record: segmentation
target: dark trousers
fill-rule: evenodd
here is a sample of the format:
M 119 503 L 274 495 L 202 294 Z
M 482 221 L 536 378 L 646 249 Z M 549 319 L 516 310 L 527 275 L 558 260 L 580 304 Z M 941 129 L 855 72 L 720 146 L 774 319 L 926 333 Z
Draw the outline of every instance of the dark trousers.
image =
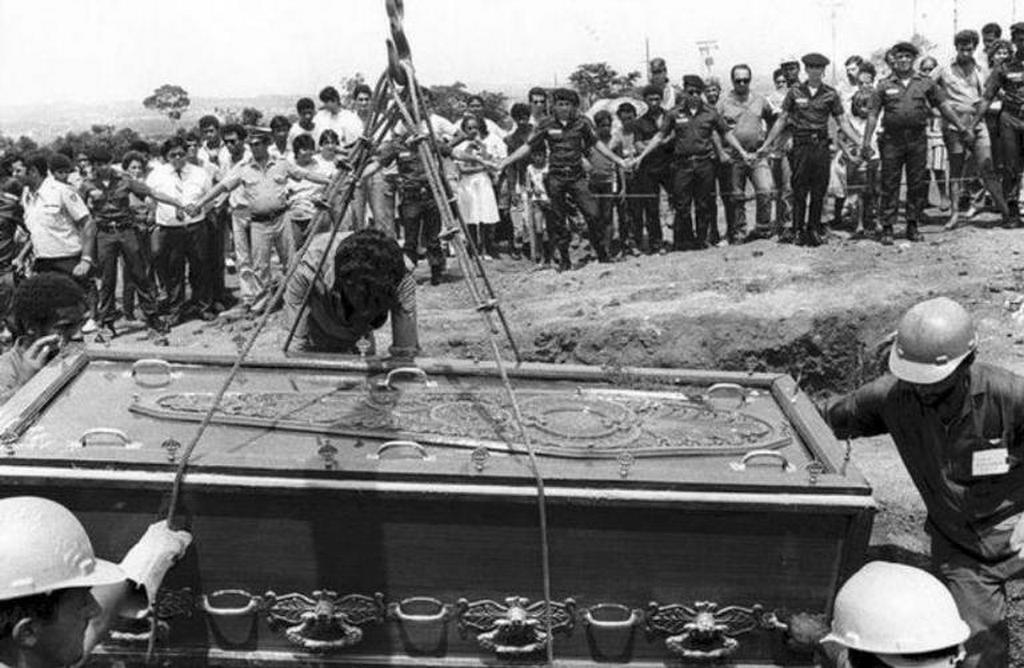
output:
M 165 311 L 173 323 L 183 318 L 186 307 L 186 262 L 188 266 L 188 282 L 191 289 L 191 306 L 198 311 L 205 311 L 212 305 L 206 269 L 207 263 L 206 253 L 207 245 L 205 220 L 184 226 L 177 227 L 157 226 L 152 234 L 154 261 L 166 294 Z
M 77 282 L 85 292 L 88 306 L 88 310 L 92 317 L 95 317 L 96 299 L 96 287 L 93 279 L 96 269 L 94 265 L 85 276 L 79 277 L 74 276 L 73 270 L 81 260 L 81 253 L 70 256 L 51 258 L 36 258 L 33 263 L 33 273 L 53 272 L 65 274 Z
M 418 263 L 419 255 L 419 246 L 421 242 L 426 249 L 426 257 L 430 267 L 444 269 L 445 259 L 440 240 L 438 236 L 441 229 L 441 216 L 433 200 L 410 199 L 402 202 L 399 213 L 403 229 L 404 243 L 403 249 L 405 253 L 414 263 Z
M 226 236 L 231 233 L 232 226 L 230 212 L 226 203 L 209 211 L 206 220 L 207 227 L 206 240 L 207 275 L 210 301 L 224 304 L 230 300 L 230 294 L 226 287 L 225 278 L 226 269 L 225 262 Z
M 715 208 L 714 202 L 716 178 L 714 158 L 679 158 L 674 166 L 672 196 L 675 212 L 673 227 L 673 248 L 678 251 L 706 247 L 710 226 L 714 224 Z M 696 231 L 691 216 L 691 206 L 695 209 L 696 219 Z
M 827 137 L 821 140 L 795 141 L 790 156 L 792 175 L 791 185 L 793 194 L 792 223 L 794 232 L 801 232 L 805 230 L 820 231 L 823 206 L 829 180 L 831 159 Z
M 671 170 L 667 167 L 662 169 L 652 170 L 641 167 L 633 181 L 630 194 L 647 196 L 634 199 L 631 206 L 634 227 L 638 246 L 641 245 L 643 232 L 646 228 L 650 250 L 655 250 L 662 245 L 663 238 L 660 212 L 661 190 L 671 195 L 673 188 Z
M 881 219 L 883 228 L 891 230 L 897 218 L 901 180 L 905 169 L 907 186 L 906 209 L 906 221 L 908 226 L 916 226 L 920 220 L 926 203 L 929 182 L 927 171 L 927 140 L 924 128 L 911 131 L 891 131 L 887 129 L 879 140 L 879 146 L 881 158 Z
M 153 289 L 154 298 L 158 296 L 157 280 L 153 265 L 151 241 L 152 229 L 136 227 L 135 231 L 138 241 L 140 256 L 146 269 L 146 274 Z M 133 314 L 135 306 L 135 288 L 127 264 L 122 261 L 122 282 L 123 286 L 122 307 L 126 315 Z
M 963 668 L 1004 668 L 1009 665 L 1010 635 L 1007 619 L 1008 606 L 1007 581 L 1021 576 L 1024 571 L 1024 560 L 1008 545 L 1019 514 L 990 528 L 979 531 L 976 543 L 970 551 L 950 541 L 930 527 L 932 569 L 950 591 L 957 605 L 960 615 L 970 628 L 971 635 L 965 644 L 967 655 L 962 664 Z
M 853 188 L 861 187 L 860 196 L 860 220 L 861 228 L 865 231 L 874 231 L 876 227 L 878 198 L 879 159 L 872 159 L 851 170 L 847 185 Z
M 157 315 L 155 288 L 148 275 L 148 268 L 144 260 L 139 237 L 134 227 L 97 229 L 96 239 L 98 268 L 100 277 L 100 287 L 97 319 L 101 324 L 113 323 L 117 317 L 115 296 L 118 273 L 118 259 L 122 259 L 125 270 L 134 288 L 141 309 L 147 320 L 151 322 Z
M 726 219 L 726 238 L 730 241 L 736 240 L 736 223 L 735 204 L 733 194 L 732 167 L 730 162 L 722 162 L 715 159 L 715 179 L 717 186 L 717 197 L 712 196 L 712 218 L 709 229 L 707 242 L 713 245 L 716 244 L 722 239 L 718 228 L 718 210 L 717 203 L 720 198 L 723 205 Z
M 549 173 L 545 182 L 552 208 L 560 222 L 557 229 L 548 233 L 554 245 L 561 251 L 567 250 L 571 237 L 568 224 L 573 202 L 582 214 L 586 223 L 590 242 L 599 258 L 606 256 L 606 248 L 602 245 L 603 235 L 599 219 L 598 205 L 589 188 L 587 181 L 582 173 L 577 174 L 571 173 Z
M 1000 152 L 1002 161 L 1003 177 L 1003 194 L 1011 212 L 1019 211 L 1019 200 L 1022 172 L 1024 172 L 1024 157 L 1021 152 L 1024 151 L 1024 118 L 1003 111 L 999 116 L 999 123 L 998 140 L 1001 146 Z
M 614 224 L 614 215 L 619 203 L 618 197 L 613 194 L 614 188 L 612 182 L 597 182 L 591 181 L 590 189 L 596 200 L 598 213 L 596 223 L 600 237 L 601 248 L 607 250 L 611 248 L 612 233 Z

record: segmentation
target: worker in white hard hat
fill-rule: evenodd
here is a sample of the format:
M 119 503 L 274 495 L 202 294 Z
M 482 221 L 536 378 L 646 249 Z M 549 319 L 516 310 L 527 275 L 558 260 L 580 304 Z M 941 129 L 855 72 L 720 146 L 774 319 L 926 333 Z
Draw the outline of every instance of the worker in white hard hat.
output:
M 164 575 L 176 559 L 184 553 L 192 539 L 187 532 L 170 530 L 164 521 L 153 524 L 118 564 L 97 558 L 83 526 L 71 512 L 59 504 L 43 498 L 23 496 L 0 499 L 0 668 L 43 668 L 74 665 L 80 661 L 102 640 L 117 615 L 137 616 L 152 605 Z
M 963 645 L 971 630 L 961 617 L 950 593 L 938 579 L 919 568 L 875 560 L 864 566 L 842 585 L 835 599 L 830 633 L 821 642 L 829 649 L 829 645 L 845 648 L 850 668 L 951 668 L 959 665 L 965 655 Z
M 965 308 L 951 299 L 940 297 L 916 304 L 902 317 L 888 359 L 889 373 L 830 403 L 822 413 L 839 439 L 890 434 L 928 512 L 926 528 L 931 537 L 932 569 L 950 590 L 973 634 L 966 644 L 965 667 L 1005 667 L 1009 659 L 1009 636 L 1006 618 L 1007 599 L 1005 582 L 1024 573 L 1024 465 L 1024 378 L 1003 369 L 975 361 L 978 341 L 973 321 Z

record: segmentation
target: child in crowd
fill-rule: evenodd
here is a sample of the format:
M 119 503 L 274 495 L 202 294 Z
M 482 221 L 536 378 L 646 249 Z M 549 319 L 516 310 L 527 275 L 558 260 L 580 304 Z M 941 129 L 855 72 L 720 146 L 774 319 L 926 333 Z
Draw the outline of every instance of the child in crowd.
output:
M 871 158 L 866 160 L 863 155 L 857 167 L 849 174 L 848 186 L 852 199 L 856 199 L 856 214 L 850 222 L 851 229 L 861 237 L 875 237 L 876 227 L 880 161 L 876 134 L 872 137 Z M 854 93 L 851 99 L 850 125 L 861 135 L 856 140 L 860 141 L 865 130 L 871 97 L 875 86 L 876 69 L 872 63 L 866 62 L 861 65 L 858 75 L 859 87 Z
M 596 253 L 600 255 L 603 249 L 608 249 L 613 223 L 613 214 L 619 193 L 618 182 L 618 171 L 615 164 L 595 148 L 588 154 L 588 162 L 590 166 L 589 187 L 597 200 L 598 206 L 598 236 L 590 240 Z M 599 110 L 594 117 L 597 138 L 600 144 L 610 148 L 613 122 L 612 114 L 606 110 Z
M 324 187 L 307 179 L 289 181 L 288 214 L 291 230 L 293 247 L 296 251 L 302 247 L 311 231 L 310 226 L 316 212 L 315 200 L 322 194 Z M 336 172 L 336 166 L 316 156 L 316 147 L 312 136 L 308 134 L 299 134 L 292 142 L 292 152 L 295 164 L 304 169 L 330 177 Z
M 938 108 L 933 108 L 931 118 L 927 127 L 927 145 L 928 159 L 927 163 L 930 175 L 935 184 L 940 197 L 939 209 L 944 212 L 949 210 L 950 204 L 947 186 L 948 157 L 942 131 L 942 121 Z M 927 56 L 920 61 L 918 67 L 921 75 L 929 78 L 938 65 L 937 60 L 931 56 Z
M 459 176 L 457 192 L 460 212 L 467 226 L 473 243 L 482 254 L 483 260 L 491 260 L 496 253 L 494 241 L 494 230 L 499 218 L 499 214 L 490 172 L 505 155 L 505 144 L 499 137 L 490 133 L 480 117 L 471 114 L 464 117 L 460 127 L 466 139 L 452 150 Z
M 618 235 L 618 244 L 623 255 L 639 256 L 643 232 L 637 223 L 640 219 L 636 207 L 627 199 L 634 190 L 633 186 L 636 177 L 634 172 L 622 173 L 622 197 L 618 200 L 617 207 L 619 224 Z M 621 157 L 628 160 L 635 158 L 641 151 L 635 129 L 637 114 L 636 108 L 632 103 L 624 102 L 617 107 L 616 114 L 620 122 L 620 127 L 613 137 L 611 143 L 612 150 Z
M 551 236 L 551 230 L 557 226 L 558 222 L 547 191 L 546 182 L 548 174 L 547 154 L 545 149 L 542 147 L 531 150 L 530 162 L 526 168 L 526 180 L 527 214 L 531 230 L 533 258 L 547 268 L 552 266 L 553 258 Z
M 525 194 L 526 188 L 526 164 L 516 163 L 505 170 L 502 177 L 501 194 L 509 200 L 509 215 L 513 233 L 511 252 L 513 258 L 518 259 L 521 253 L 528 256 L 532 238 L 529 221 L 526 214 L 527 207 Z M 517 103 L 512 106 L 510 114 L 515 124 L 514 130 L 505 137 L 506 152 L 510 154 L 525 143 L 533 129 L 530 123 L 530 107 L 523 103 Z

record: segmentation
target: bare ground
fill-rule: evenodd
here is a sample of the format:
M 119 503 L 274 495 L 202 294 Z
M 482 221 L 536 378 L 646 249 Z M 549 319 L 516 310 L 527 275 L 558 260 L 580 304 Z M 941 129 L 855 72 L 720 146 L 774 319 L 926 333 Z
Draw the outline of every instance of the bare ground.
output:
M 500 260 L 488 263 L 488 273 L 525 359 L 545 362 L 789 372 L 808 393 L 819 397 L 849 389 L 880 373 L 879 345 L 902 311 L 920 299 L 942 294 L 958 299 L 975 314 L 981 334 L 981 358 L 1024 373 L 1024 312 L 1018 310 L 1024 293 L 1024 232 L 979 225 L 945 233 L 938 224 L 924 227 L 925 242 L 884 247 L 872 242 L 833 237 L 826 247 L 807 249 L 766 241 L 699 252 L 637 258 L 609 265 L 590 264 L 568 273 L 532 269 L 525 261 Z M 928 542 L 922 530 L 925 511 L 889 439 L 877 438 L 854 442 L 854 461 L 873 485 L 880 508 L 872 536 L 872 556 L 927 565 Z M 472 307 L 466 285 L 454 278 L 438 288 L 426 284 L 425 268 L 419 268 L 419 327 L 425 355 L 488 358 L 490 349 L 481 317 Z M 175 329 L 171 339 L 173 346 L 233 352 L 251 331 L 252 321 L 189 323 Z M 1014 638 L 1024 637 L 1024 587 L 1011 586 L 1011 622 Z M 278 315 L 256 345 L 259 353 L 278 350 L 285 335 Z M 141 345 L 141 334 L 126 334 L 112 343 L 119 346 Z M 1016 641 L 1013 665 L 1024 665 L 1024 648 Z

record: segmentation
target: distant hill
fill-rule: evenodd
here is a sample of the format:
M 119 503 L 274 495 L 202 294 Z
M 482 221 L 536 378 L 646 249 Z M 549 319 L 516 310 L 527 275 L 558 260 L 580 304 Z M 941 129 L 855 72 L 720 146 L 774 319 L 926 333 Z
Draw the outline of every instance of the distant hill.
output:
M 0 106 L 0 134 L 15 138 L 25 135 L 42 144 L 70 132 L 83 132 L 98 124 L 132 128 L 144 136 L 156 136 L 169 134 L 179 125 L 194 126 L 200 117 L 217 109 L 241 109 L 245 107 L 254 107 L 262 111 L 267 119 L 274 114 L 293 114 L 295 101 L 303 95 L 291 95 L 268 95 L 249 98 L 194 98 L 190 107 L 178 123 L 172 123 L 167 117 L 143 107 L 141 101 L 129 101 L 89 104 L 59 103 L 48 105 L 26 105 Z

